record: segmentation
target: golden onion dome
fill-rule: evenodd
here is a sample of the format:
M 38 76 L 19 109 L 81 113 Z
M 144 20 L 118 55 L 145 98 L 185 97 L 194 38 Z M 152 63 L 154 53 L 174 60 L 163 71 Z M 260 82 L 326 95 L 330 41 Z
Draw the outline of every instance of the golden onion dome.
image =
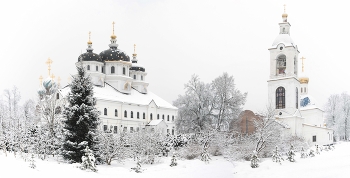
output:
M 111 37 L 111 39 L 116 39 L 116 35 L 112 34 Z
M 309 78 L 307 77 L 300 77 L 299 80 L 301 84 L 308 84 L 309 80 Z
M 86 43 L 88 44 L 92 44 L 92 42 L 90 40 Z
M 288 14 L 287 13 L 283 13 L 282 16 L 283 18 L 287 18 L 288 16 Z

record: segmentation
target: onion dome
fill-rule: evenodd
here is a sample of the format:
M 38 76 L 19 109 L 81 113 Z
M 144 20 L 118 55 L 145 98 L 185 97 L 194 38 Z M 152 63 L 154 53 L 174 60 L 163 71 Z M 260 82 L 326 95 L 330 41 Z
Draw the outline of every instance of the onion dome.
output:
M 300 102 L 300 106 L 303 107 L 314 105 L 315 107 L 316 103 L 315 100 L 312 96 L 308 95 L 303 95 L 305 96 L 301 96 Z
M 116 43 L 117 39 L 116 40 L 116 35 L 114 35 L 114 25 L 115 23 L 113 21 L 113 32 L 111 36 L 111 42 L 109 45 L 110 49 L 105 50 L 100 53 L 100 54 L 102 61 L 125 61 L 129 62 L 130 60 L 130 58 L 125 52 L 118 49 L 118 44 Z
M 87 43 L 88 45 L 87 52 L 80 55 L 78 59 L 78 63 L 80 61 L 95 61 L 102 62 L 101 58 L 98 54 L 94 53 L 93 52 L 92 43 L 90 39 L 91 32 L 89 32 L 89 41 Z
M 134 50 L 132 62 L 132 66 L 131 66 L 130 70 L 139 71 L 145 72 L 145 68 L 140 64 L 136 62 L 138 62 L 137 55 L 135 50 L 136 46 L 136 44 L 134 44 Z
M 309 78 L 307 77 L 300 77 L 299 80 L 301 84 L 308 84 L 309 80 Z

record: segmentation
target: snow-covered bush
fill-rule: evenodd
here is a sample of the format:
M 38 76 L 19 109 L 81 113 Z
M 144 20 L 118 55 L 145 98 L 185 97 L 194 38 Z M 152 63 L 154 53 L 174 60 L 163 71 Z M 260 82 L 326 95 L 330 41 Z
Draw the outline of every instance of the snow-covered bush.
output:
M 34 154 L 32 153 L 29 161 L 30 163 L 29 167 L 33 169 L 37 168 L 36 167 L 35 161 L 34 158 Z
M 128 135 L 125 133 L 118 134 L 106 133 L 100 133 L 99 136 L 99 147 L 98 151 L 100 156 L 103 161 L 110 165 L 113 160 L 115 160 L 119 162 L 123 162 L 129 155 L 129 149 L 130 149 L 127 145 Z
M 314 151 L 315 150 L 310 149 L 309 155 L 310 157 L 314 157 L 315 156 Z
M 177 160 L 175 152 L 172 157 L 170 166 L 173 167 L 173 166 L 177 166 Z
M 301 158 L 307 158 L 308 156 L 308 155 L 302 146 L 300 153 L 301 154 Z
M 141 161 L 139 157 L 135 158 L 137 159 L 136 165 L 137 166 L 130 169 L 134 170 L 136 173 L 141 173 L 145 170 L 141 168 L 142 166 Z

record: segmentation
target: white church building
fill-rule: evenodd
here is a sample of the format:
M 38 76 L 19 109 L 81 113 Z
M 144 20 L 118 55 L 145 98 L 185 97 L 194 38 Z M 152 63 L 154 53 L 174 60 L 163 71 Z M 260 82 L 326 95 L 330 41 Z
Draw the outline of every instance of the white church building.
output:
M 97 100 L 96 107 L 100 112 L 100 118 L 102 122 L 101 127 L 104 131 L 115 133 L 126 132 L 132 132 L 149 127 L 160 130 L 164 133 L 175 134 L 175 121 L 177 117 L 177 108 L 147 89 L 149 84 L 146 80 L 147 73 L 145 67 L 138 63 L 137 55 L 135 52 L 135 46 L 131 61 L 129 56 L 123 51 L 118 48 L 117 40 L 114 34 L 114 25 L 113 28 L 113 33 L 110 40 L 109 49 L 103 51 L 99 54 L 93 53 L 92 43 L 89 38 L 87 52 L 80 55 L 76 65 L 83 65 L 91 79 L 94 86 L 94 96 Z M 61 97 L 65 97 L 70 91 L 70 87 L 66 87 L 60 90 Z M 157 122 L 152 122 L 152 120 L 160 120 Z
M 274 107 L 276 112 L 275 117 L 278 121 L 286 125 L 285 134 L 303 137 L 308 142 L 310 146 L 315 145 L 325 145 L 333 142 L 333 130 L 326 127 L 323 110 L 316 106 L 310 95 L 308 95 L 308 86 L 309 78 L 303 74 L 299 78 L 298 67 L 298 59 L 299 51 L 297 46 L 290 37 L 290 24 L 287 20 L 288 15 L 285 12 L 282 16 L 283 21 L 279 24 L 280 32 L 269 49 L 270 55 L 270 73 L 268 81 L 268 102 Z M 301 69 L 304 70 L 304 64 Z

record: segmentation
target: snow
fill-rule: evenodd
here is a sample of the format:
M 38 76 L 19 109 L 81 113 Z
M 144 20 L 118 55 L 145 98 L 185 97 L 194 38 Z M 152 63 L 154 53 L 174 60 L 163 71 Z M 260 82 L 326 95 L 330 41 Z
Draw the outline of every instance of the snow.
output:
M 134 89 L 131 89 L 131 94 L 129 95 L 121 93 L 117 91 L 113 88 L 108 85 L 103 86 L 105 87 L 100 87 L 94 86 L 94 96 L 98 99 L 116 102 L 120 102 L 139 105 L 149 105 L 153 99 L 154 103 L 155 102 L 158 107 L 173 109 L 178 109 L 175 107 L 155 94 L 149 91 L 148 92 L 147 94 L 143 94 Z M 67 96 L 68 92 L 70 92 L 70 87 L 66 87 L 60 90 L 60 91 L 63 96 Z
M 272 45 L 272 48 L 276 48 L 278 45 L 278 44 L 282 43 L 283 44 L 287 47 L 287 46 L 291 46 L 295 47 L 294 44 L 294 43 L 289 34 L 279 34 L 274 41 Z
M 241 178 L 296 178 L 294 177 L 303 178 L 344 178 L 349 177 L 347 172 L 350 167 L 350 142 L 341 142 L 335 145 L 335 150 L 331 151 L 322 151 L 321 154 L 316 154 L 315 157 L 310 157 L 303 159 L 300 158 L 300 152 L 296 152 L 296 162 L 283 161 L 281 166 L 279 163 L 272 162 L 271 158 L 260 159 L 259 168 L 250 168 L 250 161 L 239 161 L 231 163 L 227 161 L 221 156 L 214 156 L 208 165 L 198 159 L 194 160 L 178 160 L 178 166 L 170 167 L 171 156 L 163 158 L 161 163 L 157 163 L 152 165 L 142 165 L 142 169 L 146 170 L 142 173 L 136 173 L 130 170 L 136 166 L 136 162 L 132 160 L 128 160 L 123 164 L 112 162 L 112 165 L 97 165 L 98 172 L 84 171 L 77 168 L 80 164 L 68 164 L 61 162 L 57 162 L 55 157 L 45 161 L 35 158 L 36 169 L 29 168 L 30 161 L 25 162 L 19 155 L 15 158 L 13 153 L 7 153 L 7 157 L 1 150 L 0 158 L 1 175 L 15 177 L 26 176 L 39 178 L 56 177 L 70 177 L 78 175 L 85 178 L 110 177 L 124 177 L 131 178 L 135 177 L 170 178 L 184 177 L 203 178 L 208 178 L 217 177 L 224 178 L 228 177 Z
M 163 121 L 164 120 L 152 120 L 151 122 L 146 125 L 153 126 L 155 126 L 159 124 L 159 123 Z

